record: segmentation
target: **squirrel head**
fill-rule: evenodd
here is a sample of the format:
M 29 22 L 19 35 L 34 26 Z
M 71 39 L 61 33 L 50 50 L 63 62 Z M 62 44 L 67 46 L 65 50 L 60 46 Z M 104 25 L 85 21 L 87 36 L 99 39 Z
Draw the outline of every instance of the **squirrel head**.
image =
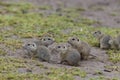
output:
M 93 32 L 93 36 L 99 39 L 103 36 L 103 33 L 102 32 L 98 30 L 98 31 Z
M 42 44 L 43 45 L 47 46 L 47 47 L 55 42 L 55 39 L 51 37 L 42 37 L 40 40 Z
M 80 45 L 81 41 L 78 37 L 72 36 L 74 37 L 70 37 L 68 40 L 68 43 L 75 47 L 76 44 L 77 46 L 79 42 Z
M 67 49 L 68 49 L 66 44 L 62 43 L 58 43 L 55 47 L 55 51 L 59 53 L 60 52 L 64 53 L 64 51 L 65 53 Z
M 33 42 L 27 42 L 23 44 L 23 48 L 25 49 L 33 52 L 37 50 L 37 45 Z

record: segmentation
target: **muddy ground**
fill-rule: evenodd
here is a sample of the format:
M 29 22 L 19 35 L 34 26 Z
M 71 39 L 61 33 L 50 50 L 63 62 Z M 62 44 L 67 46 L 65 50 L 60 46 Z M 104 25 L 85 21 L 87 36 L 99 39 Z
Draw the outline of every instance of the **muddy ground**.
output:
M 107 27 L 120 28 L 120 0 L 0 0 L 0 1 L 9 2 L 20 2 L 18 1 L 25 2 L 23 1 L 33 3 L 35 5 L 50 5 L 54 8 L 53 12 L 57 10 L 60 6 L 61 4 L 65 6 L 63 7 L 71 7 L 69 8 L 76 7 L 80 7 L 84 9 L 86 9 L 82 12 L 82 16 L 93 20 L 98 21 L 98 24 L 94 24 L 94 26 L 98 27 L 103 26 Z M 115 77 L 119 79 L 120 79 L 120 62 L 115 64 L 109 61 L 108 59 L 108 55 L 107 55 L 105 50 L 103 50 L 93 47 L 91 53 L 97 56 L 97 59 L 89 59 L 91 60 L 81 62 L 81 64 L 78 68 L 85 70 L 87 73 L 87 78 L 86 76 L 83 80 L 90 80 L 88 79 L 95 77 L 93 78 L 100 76 L 104 76 L 110 79 Z M 43 63 L 44 65 L 48 67 L 70 67 L 72 66 L 68 66 L 57 64 L 51 64 L 44 62 Z M 41 69 L 38 69 L 35 65 L 32 71 L 34 73 L 40 73 L 41 71 Z M 119 69 L 107 68 L 107 66 L 114 66 L 117 65 L 119 68 Z M 83 79 L 81 78 L 76 76 L 75 79 L 76 80 L 81 80 Z M 25 72 L 25 69 L 20 69 L 20 73 Z M 12 56 L 12 52 L 8 54 Z M 97 72 L 98 71 L 100 72 Z

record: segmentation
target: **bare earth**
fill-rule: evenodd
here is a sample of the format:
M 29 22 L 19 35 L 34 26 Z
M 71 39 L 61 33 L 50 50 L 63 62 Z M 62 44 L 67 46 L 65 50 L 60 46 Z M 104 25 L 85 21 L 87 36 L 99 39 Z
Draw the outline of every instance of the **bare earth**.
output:
M 22 2 L 26 1 L 34 4 L 41 5 L 50 5 L 54 7 L 54 9 L 60 8 L 59 7 L 59 3 L 61 3 L 65 6 L 63 7 L 81 7 L 85 9 L 86 10 L 82 12 L 82 16 L 86 17 L 87 18 L 95 20 L 99 22 L 99 24 L 97 24 L 93 25 L 97 27 L 100 26 L 111 27 L 116 28 L 120 28 L 120 0 L 0 0 L 1 1 L 10 1 L 17 2 L 22 1 Z M 120 66 L 120 63 L 113 64 L 113 63 L 108 60 L 108 54 L 107 56 L 106 51 L 98 49 L 93 47 L 91 51 L 91 54 L 95 54 L 93 55 L 97 56 L 97 59 L 90 59 L 87 61 L 83 61 L 79 67 L 81 69 L 85 70 L 87 73 L 87 77 L 84 79 L 83 80 L 89 80 L 89 78 L 97 77 L 101 75 L 106 77 L 111 78 L 118 77 L 116 78 L 120 79 L 120 67 L 119 70 L 108 69 L 107 66 L 113 66 L 115 65 Z M 43 63 L 44 65 L 48 67 L 70 67 L 72 66 L 67 66 L 59 64 L 51 64 L 44 62 Z M 32 70 L 33 73 L 40 73 L 45 71 L 43 70 L 42 70 L 36 66 L 34 65 L 33 64 L 34 68 Z M 21 69 L 17 70 L 21 73 L 23 72 L 27 72 L 27 70 L 25 69 Z M 83 79 L 81 78 L 76 76 L 75 79 L 76 80 L 81 80 Z M 10 52 L 9 55 L 15 57 L 17 56 L 12 55 L 12 52 Z M 101 73 L 97 73 L 98 70 Z M 2 44 L 1 47 L 4 47 Z M 19 51 L 16 52 L 19 53 Z M 30 62 L 29 64 L 31 64 Z

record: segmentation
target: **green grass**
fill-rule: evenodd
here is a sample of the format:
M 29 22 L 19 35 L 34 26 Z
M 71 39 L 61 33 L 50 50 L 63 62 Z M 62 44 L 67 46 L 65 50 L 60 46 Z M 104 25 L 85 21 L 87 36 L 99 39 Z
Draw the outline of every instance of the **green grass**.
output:
M 42 63 L 34 60 L 30 61 L 26 60 L 28 59 L 22 60 L 19 59 L 21 58 L 16 59 L 18 58 L 13 58 L 7 57 L 5 58 L 0 58 L 0 63 L 2 63 L 0 67 L 0 78 L 3 80 L 10 79 L 15 80 L 19 78 L 19 80 L 23 80 L 28 79 L 37 80 L 41 79 L 45 80 L 43 79 L 55 80 L 59 79 L 61 80 L 65 80 L 63 79 L 68 80 L 73 80 L 74 78 L 74 76 L 79 76 L 84 78 L 86 75 L 87 74 L 83 71 L 77 68 L 68 68 L 70 69 L 64 68 L 54 68 L 50 67 L 52 68 L 48 67 L 47 69 L 47 66 L 42 65 Z M 33 66 L 34 64 L 42 69 L 43 69 L 47 72 L 39 74 L 32 74 L 31 72 L 25 73 L 19 73 L 18 70 L 20 68 L 24 68 L 31 69 L 35 67 L 32 67 L 30 63 L 34 63 Z M 48 69 L 50 68 L 50 70 Z
M 0 56 L 3 56 L 4 54 L 4 57 L 7 53 L 4 51 L 6 50 L 0 49 Z
M 120 51 L 114 50 L 109 50 L 108 52 L 109 58 L 111 61 L 115 63 L 120 61 Z
M 60 79 L 61 80 L 73 80 L 74 78 L 74 76 L 86 77 L 86 73 L 85 72 L 80 70 L 81 69 L 73 68 L 69 69 L 65 68 L 55 68 L 57 69 L 53 68 L 52 67 L 51 71 L 50 71 L 47 73 L 49 78 L 53 79 L 54 80 Z M 58 74 L 59 74 L 59 75 L 58 76 Z
M 56 40 L 56 42 L 63 42 L 67 41 L 68 37 L 76 35 L 77 36 L 82 40 L 86 41 L 92 46 L 98 46 L 98 42 L 92 35 L 93 32 L 97 30 L 100 30 L 105 33 L 114 36 L 116 36 L 120 30 L 120 28 L 116 29 L 117 28 L 107 28 L 103 26 L 98 28 L 94 28 L 92 25 L 99 22 L 85 18 L 80 15 L 81 11 L 85 11 L 85 9 L 81 8 L 61 8 L 62 10 L 56 13 L 51 14 L 47 16 L 43 13 L 34 12 L 34 9 L 41 10 L 50 10 L 53 8 L 50 6 L 36 6 L 29 3 L 4 3 L 0 2 L 0 6 L 2 7 L 0 11 L 0 33 L 1 31 L 0 38 L 0 43 L 6 46 L 6 48 L 8 48 L 13 51 L 15 51 L 20 48 L 21 48 L 22 44 L 22 39 L 27 38 L 31 38 L 43 36 L 44 34 L 48 34 L 51 33 L 52 35 Z M 21 68 L 26 68 L 27 66 L 27 61 L 23 59 L 22 60 L 14 58 L 15 57 L 10 58 L 4 57 L 7 54 L 5 50 L 4 49 L 0 49 L 0 54 L 2 57 L 0 57 L 0 79 L 5 80 L 17 80 L 15 79 L 24 80 L 41 80 L 39 79 L 48 80 L 74 80 L 74 76 L 79 76 L 83 78 L 86 77 L 87 74 L 83 71 L 77 68 L 73 68 L 69 69 L 65 68 L 52 68 L 43 74 L 33 74 L 31 73 L 21 74 L 17 72 L 17 69 L 23 67 Z M 109 59 L 114 62 L 116 62 L 120 61 L 120 51 L 108 50 Z M 32 61 L 37 64 L 35 65 L 38 66 L 44 69 L 45 66 L 40 63 L 41 62 Z M 104 80 L 106 79 L 99 77 L 101 78 L 91 79 L 92 80 Z M 66 32 L 63 31 L 66 30 L 67 30 L 70 29 L 70 31 Z M 62 16 L 58 15 L 60 14 L 64 14 Z M 13 36 L 17 37 L 17 39 L 13 37 Z M 117 79 L 112 79 L 115 80 Z
M 106 78 L 102 76 L 96 78 L 92 78 L 89 80 L 118 80 L 120 79 L 112 78 Z

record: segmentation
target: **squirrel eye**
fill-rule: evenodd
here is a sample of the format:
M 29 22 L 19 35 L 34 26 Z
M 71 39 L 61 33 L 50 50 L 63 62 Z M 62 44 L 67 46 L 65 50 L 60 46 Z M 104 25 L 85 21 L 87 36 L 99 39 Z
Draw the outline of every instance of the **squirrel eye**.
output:
M 61 46 L 58 46 L 58 48 L 61 48 Z
M 46 39 L 43 39 L 44 42 Z
M 71 40 L 76 40 L 74 38 Z
M 34 47 L 36 45 L 33 44 L 32 46 Z
M 30 44 L 26 44 L 29 46 L 30 46 Z
M 79 39 L 76 40 L 79 41 Z
M 65 47 L 66 46 L 62 47 L 65 48 Z
M 51 40 L 49 37 L 48 40 Z

